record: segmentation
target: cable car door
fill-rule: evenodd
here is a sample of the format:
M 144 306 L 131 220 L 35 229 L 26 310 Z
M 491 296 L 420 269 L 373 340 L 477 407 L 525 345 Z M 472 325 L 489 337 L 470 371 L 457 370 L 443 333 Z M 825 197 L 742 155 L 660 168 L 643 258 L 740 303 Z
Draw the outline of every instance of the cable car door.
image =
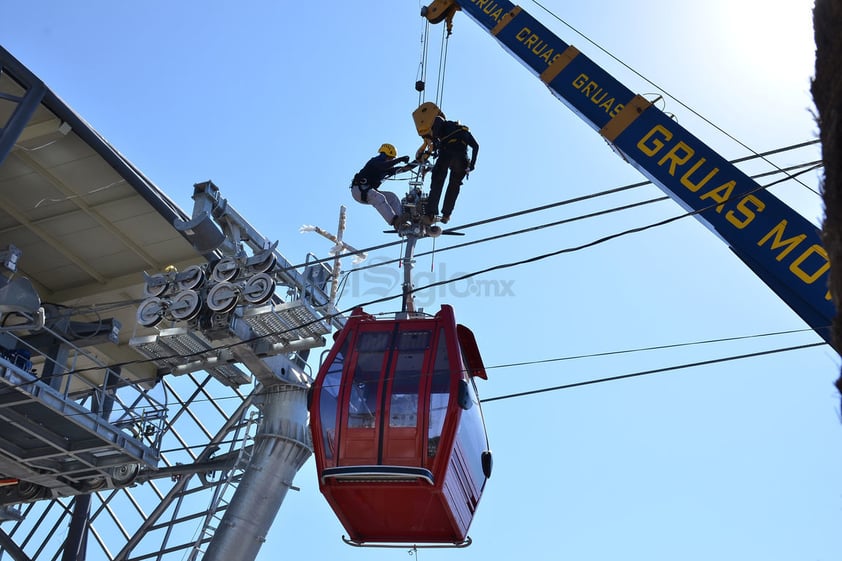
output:
M 343 403 L 347 404 L 343 417 L 344 429 L 340 444 L 340 466 L 367 465 L 423 466 L 425 458 L 422 453 L 426 417 L 423 398 L 427 377 L 423 375 L 428 366 L 433 330 L 423 328 L 423 322 L 416 328 L 408 321 L 394 323 L 374 324 L 357 334 L 349 366 L 353 371 L 346 373 Z

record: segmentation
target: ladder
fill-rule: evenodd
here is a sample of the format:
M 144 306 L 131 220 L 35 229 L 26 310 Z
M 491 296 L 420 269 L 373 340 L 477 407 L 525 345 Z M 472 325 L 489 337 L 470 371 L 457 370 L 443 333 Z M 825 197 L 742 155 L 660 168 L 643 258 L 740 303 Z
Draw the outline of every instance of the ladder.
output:
M 259 410 L 244 411 L 244 422 L 237 425 L 232 437 L 232 448 L 241 440 L 242 444 L 236 451 L 236 456 L 229 470 L 221 474 L 220 479 L 216 486 L 203 522 L 202 528 L 188 556 L 186 561 L 196 561 L 200 553 L 204 555 L 206 546 L 211 542 L 216 531 L 220 524 L 238 484 L 251 461 L 253 455 L 255 440 L 255 434 L 261 416 Z

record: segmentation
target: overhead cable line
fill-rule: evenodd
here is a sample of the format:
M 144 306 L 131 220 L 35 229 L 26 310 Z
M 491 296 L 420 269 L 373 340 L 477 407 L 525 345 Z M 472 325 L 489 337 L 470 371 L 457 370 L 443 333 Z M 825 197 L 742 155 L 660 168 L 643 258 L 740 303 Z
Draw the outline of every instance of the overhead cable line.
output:
M 617 238 L 651 229 L 668 224 L 686 217 L 702 213 L 716 207 L 726 201 L 720 201 L 705 208 L 679 215 L 649 224 L 608 235 L 577 246 L 567 247 L 551 252 L 512 262 L 495 265 L 487 268 L 464 274 L 452 279 L 447 279 L 411 289 L 409 293 L 413 293 L 472 278 L 490 272 L 522 265 L 539 261 L 566 253 L 570 253 L 595 246 Z M 332 317 L 341 317 L 360 306 L 367 306 L 402 298 L 404 294 L 396 294 L 387 296 L 354 306 L 346 310 L 336 312 Z M 216 350 L 221 350 L 255 342 L 265 338 L 271 335 L 262 335 L 246 340 L 231 343 L 212 348 Z M 593 194 L 535 208 L 544 208 L 600 196 L 600 194 Z M 121 362 L 117 366 L 124 366 L 154 362 L 150 359 Z M 601 192 L 603 193 L 616 192 L 649 183 L 643 182 Z M 764 186 L 760 186 L 754 191 L 763 190 L 794 177 L 787 174 L 787 177 Z M 518 212 L 488 220 L 490 221 L 501 220 L 522 213 L 533 211 L 533 209 Z M 821 163 L 797 172 L 795 176 L 819 168 Z M 69 373 L 89 371 L 101 369 L 93 367 L 75 370 Z M 198 356 L 207 351 L 203 351 L 187 355 L 174 355 L 183 357 Z M 376 247 L 387 247 L 396 244 L 393 242 Z M 272 335 L 291 331 L 295 328 L 271 334 Z M 474 226 L 479 224 L 475 223 L 464 227 Z M 308 323 L 314 323 L 321 320 L 314 320 Z M 305 327 L 309 324 L 305 324 L 296 328 Z
M 534 395 L 567 389 L 657 374 L 722 363 L 823 346 L 828 343 L 822 342 L 811 343 L 711 359 L 646 370 L 571 383 L 502 395 L 479 400 L 483 403 Z M 526 366 L 550 362 L 612 355 L 624 353 L 663 349 L 712 343 L 735 341 L 778 335 L 800 333 L 812 330 L 802 329 L 734 337 L 693 342 L 654 346 L 637 349 L 604 352 L 576 357 L 566 357 L 493 366 L 487 366 L 486 369 Z M 190 400 L 194 403 L 206 401 L 213 402 L 229 399 L 243 400 L 249 396 L 243 394 L 229 396 Z M 89 413 L 64 414 L 65 418 L 80 415 L 85 416 Z M 115 412 L 123 410 L 118 407 Z M 31 383 L 27 382 L 21 386 Z
M 465 280 L 491 272 L 536 262 L 563 254 L 575 252 L 604 243 L 617 238 L 655 228 L 713 209 L 722 202 L 718 202 L 703 209 L 689 212 L 642 226 L 629 229 L 602 237 L 580 245 L 563 248 L 558 250 L 512 262 L 496 265 L 448 279 L 431 283 L 424 286 L 412 288 L 409 292 L 414 293 Z M 213 350 L 223 350 L 246 344 L 257 342 L 265 338 L 305 327 L 322 320 L 313 320 L 302 325 L 282 331 L 266 335 L 257 336 L 246 340 L 234 342 L 214 347 Z M 369 306 L 401 298 L 405 295 L 401 294 L 389 295 L 363 303 L 335 313 L 332 317 L 340 317 L 352 312 L 355 308 Z M 109 366 L 110 368 L 155 362 L 151 358 L 123 362 Z M 103 367 L 90 367 L 67 372 L 67 374 L 98 370 Z M 204 354 L 208 350 L 204 350 L 186 355 L 172 355 L 186 358 Z M 762 190 L 788 179 L 788 177 L 756 189 Z M 803 170 L 797 173 L 805 173 L 819 166 L 815 166 Z M 159 357 L 154 360 L 159 360 L 166 357 Z
M 567 247 L 516 261 L 494 265 L 486 268 L 463 274 L 453 278 L 446 279 L 410 289 L 408 293 L 414 293 L 465 280 L 487 273 L 536 262 L 567 253 L 571 253 L 599 245 L 618 238 L 663 226 L 687 217 L 704 213 L 717 207 L 725 201 L 719 201 L 704 208 L 688 212 L 641 226 L 610 234 L 580 245 Z M 214 350 L 221 350 L 259 341 L 267 337 L 281 334 L 313 324 L 321 320 L 317 319 L 298 326 L 274 333 L 213 347 Z M 369 306 L 402 298 L 405 294 L 401 293 L 381 297 L 335 313 L 332 317 L 340 317 L 352 312 L 355 308 Z M 778 183 L 788 180 L 789 176 L 764 186 L 760 186 L 755 190 L 748 193 L 766 189 Z M 120 363 L 119 366 L 152 362 L 152 360 L 144 359 Z M 186 357 L 203 355 L 207 350 L 185 355 L 173 355 Z M 798 171 L 798 174 L 805 173 L 818 167 L 814 166 Z M 98 368 L 77 369 L 72 372 L 82 372 Z M 165 357 L 157 357 L 157 361 Z
M 563 254 L 575 252 L 607 242 L 617 238 L 666 225 L 684 218 L 705 213 L 728 201 L 719 201 L 704 208 L 688 212 L 642 226 L 629 229 L 602 237 L 577 246 L 572 246 L 517 261 L 496 265 L 448 279 L 431 283 L 424 286 L 412 288 L 409 292 L 414 293 L 448 284 L 457 282 L 495 271 L 514 267 L 543 260 Z M 363 306 L 385 302 L 403 297 L 402 293 L 373 300 L 358 306 Z M 790 176 L 748 192 L 748 194 L 762 190 L 789 179 Z M 805 173 L 821 166 L 817 165 L 798 172 L 798 174 Z
M 646 180 L 589 194 L 566 199 L 489 218 L 452 228 L 451 231 L 459 231 L 500 221 L 592 199 L 601 197 L 653 184 L 651 181 Z M 731 163 L 739 163 L 760 158 L 764 156 L 796 149 L 814 144 L 820 141 L 816 140 L 800 143 L 772 150 L 758 154 L 754 154 L 731 160 Z M 820 159 L 812 162 L 798 164 L 784 168 L 778 168 L 774 171 L 766 172 L 750 176 L 754 179 L 785 172 L 787 179 L 794 178 L 799 174 L 790 175 L 789 172 L 807 166 L 816 166 L 822 163 Z M 298 269 L 307 265 L 331 262 L 336 259 L 355 255 L 349 251 L 338 255 L 315 260 L 305 263 L 288 267 L 289 270 Z M 358 251 L 368 253 L 402 244 L 403 240 L 397 240 L 364 248 Z
M 705 208 L 685 213 L 645 225 L 629 229 L 602 237 L 580 245 L 567 247 L 546 253 L 512 262 L 504 263 L 460 275 L 454 278 L 446 279 L 410 289 L 410 294 L 465 280 L 487 273 L 536 262 L 567 253 L 571 253 L 599 245 L 618 238 L 662 226 L 696 214 L 701 214 L 719 206 L 723 202 L 717 202 Z M 293 328 L 244 340 L 213 347 L 213 351 L 232 348 L 241 345 L 254 343 L 267 337 L 281 334 L 316 323 L 323 320 L 316 319 Z M 351 312 L 358 307 L 364 307 L 403 298 L 405 294 L 388 295 L 359 304 L 345 310 L 339 311 L 331 317 L 341 317 Z M 150 359 L 138 359 L 138 360 L 119 363 L 118 366 L 154 362 Z M 198 352 L 185 355 L 172 355 L 183 357 L 200 356 L 208 351 L 203 350 Z M 785 178 L 761 187 L 756 190 L 763 190 L 789 178 Z M 71 371 L 75 373 L 99 369 L 97 368 L 88 368 Z M 797 173 L 805 173 L 816 167 L 804 169 Z M 159 357 L 154 360 L 159 360 L 166 357 Z
M 612 351 L 608 351 L 536 360 L 485 366 L 486 370 L 528 366 L 558 362 L 629 354 L 659 350 L 663 350 L 718 343 L 742 341 L 782 335 L 788 335 L 808 332 L 813 333 L 813 329 L 797 329 L 782 331 L 720 338 L 697 341 L 659 345 Z
M 575 197 L 469 223 L 453 228 L 454 231 L 460 231 L 571 204 L 618 193 L 652 184 L 652 181 L 642 181 L 586 195 Z M 531 232 L 550 227 L 624 210 L 637 206 L 641 206 L 663 201 L 669 197 L 664 196 L 564 219 L 464 243 L 446 246 L 435 251 L 440 252 L 462 248 L 502 238 Z M 136 305 L 143 301 L 142 299 L 129 299 L 99 304 L 87 304 L 83 306 L 70 306 L 62 305 L 61 307 L 78 313 L 88 311 L 95 313 Z M 823 165 L 821 159 L 794 165 L 778 170 L 768 171 L 750 176 L 754 179 L 805 168 L 817 169 Z M 296 270 L 308 265 L 330 262 L 337 258 L 353 256 L 351 251 L 334 256 L 313 260 L 307 263 L 288 266 L 283 271 Z M 400 262 L 401 258 L 388 261 L 356 267 L 346 272 L 348 274 Z M 403 241 L 394 241 L 367 247 L 359 251 L 367 253 L 399 245 Z M 777 153 L 813 144 L 819 141 L 810 141 L 770 151 L 763 154 Z M 756 159 L 757 155 L 751 155 L 732 160 L 733 163 Z M 429 251 L 416 254 L 417 258 L 433 253 Z
M 506 232 L 471 241 L 451 245 L 440 249 L 416 253 L 415 258 L 451 250 L 459 249 L 522 234 L 529 233 L 552 227 L 615 213 L 639 207 L 658 202 L 669 200 L 668 196 L 664 196 L 636 202 L 579 215 L 551 222 L 547 222 L 521 229 Z M 363 270 L 401 261 L 401 259 L 395 259 L 390 261 L 364 266 L 358 266 L 348 271 L 347 274 L 359 272 Z M 461 229 L 472 226 L 468 225 L 458 228 Z M 496 221 L 496 218 L 489 221 Z
M 749 155 L 730 160 L 730 163 L 735 164 L 740 163 L 754 159 L 761 158 L 765 159 L 766 156 L 782 153 L 818 144 L 822 141 L 818 139 L 811 140 L 791 145 L 758 153 L 753 153 Z
M 539 230 L 608 214 L 663 201 L 670 199 L 670 197 L 662 196 L 577 216 L 546 223 L 466 242 L 451 245 L 429 251 L 416 253 L 414 257 L 419 257 L 467 247 L 508 237 L 534 232 Z M 584 196 L 519 211 L 471 223 L 453 228 L 454 232 L 544 210 L 588 199 L 592 196 Z M 359 265 L 345 272 L 345 279 L 351 274 L 402 262 L 401 257 L 367 265 Z M 651 182 L 646 181 L 600 192 L 592 195 L 600 196 L 650 184 Z M 787 167 L 785 171 L 793 171 L 807 167 L 815 168 L 822 161 L 813 161 Z M 780 173 L 775 170 L 751 176 L 755 179 Z
M 733 361 L 811 348 L 827 345 L 827 342 L 819 342 L 775 349 L 700 361 L 618 375 L 560 385 L 551 387 L 508 394 L 479 400 L 484 403 L 527 396 L 596 384 L 616 381 L 656 374 Z
M 664 201 L 670 197 L 663 196 L 559 220 L 466 242 L 438 248 L 436 252 L 443 252 L 467 247 L 512 236 L 528 233 L 551 227 L 630 209 L 636 207 Z M 651 184 L 648 180 L 583 196 L 565 200 L 482 220 L 456 227 L 454 230 L 462 230 L 557 207 L 597 197 L 604 196 Z M 62 305 L 61 307 L 75 313 L 99 313 L 113 309 L 123 308 L 141 303 L 143 299 L 129 299 L 100 304 L 88 304 L 81 306 L 70 306 Z M 391 260 L 355 267 L 343 274 L 343 284 L 350 274 L 401 262 L 403 258 L 396 258 Z M 808 167 L 814 169 L 821 166 L 822 161 L 818 160 L 786 167 L 786 172 Z M 394 246 L 402 242 L 390 242 L 369 247 L 360 251 L 369 252 Z M 780 173 L 774 170 L 751 176 L 755 179 Z M 333 261 L 335 256 L 323 259 L 311 261 L 310 264 Z M 434 253 L 433 251 L 419 252 L 415 257 L 422 257 Z M 286 267 L 285 271 L 299 268 L 304 265 Z M 338 257 L 352 256 L 351 252 Z
M 605 215 L 672 199 L 667 196 L 663 196 L 593 212 L 551 222 L 544 223 L 530 227 L 503 233 L 472 241 L 453 245 L 438 249 L 438 252 L 462 248 L 477 244 L 532 232 L 547 228 Z M 822 162 L 818 161 L 788 168 L 791 171 L 806 166 L 814 167 Z M 417 257 L 428 255 L 431 251 L 416 253 Z M 473 226 L 474 225 L 467 225 L 458 228 L 461 229 Z M 774 171 L 767 174 L 775 174 L 780 172 Z M 761 174 L 754 177 L 759 177 L 766 174 Z M 357 270 L 354 269 L 348 272 L 353 272 Z

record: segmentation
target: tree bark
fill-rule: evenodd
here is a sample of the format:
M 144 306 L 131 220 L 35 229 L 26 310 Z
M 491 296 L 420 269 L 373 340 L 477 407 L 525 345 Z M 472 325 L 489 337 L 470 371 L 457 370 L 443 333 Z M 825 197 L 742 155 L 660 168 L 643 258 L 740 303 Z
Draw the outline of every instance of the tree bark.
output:
M 813 13 L 816 53 L 815 75 L 811 89 L 817 112 L 817 123 L 819 128 L 824 168 L 822 187 L 825 214 L 822 229 L 823 244 L 828 252 L 831 265 L 829 290 L 837 311 L 832 328 L 832 340 L 834 348 L 842 355 L 842 272 L 842 114 L 842 33 L 842 0 L 816 0 Z M 836 386 L 842 395 L 842 374 L 836 382 Z

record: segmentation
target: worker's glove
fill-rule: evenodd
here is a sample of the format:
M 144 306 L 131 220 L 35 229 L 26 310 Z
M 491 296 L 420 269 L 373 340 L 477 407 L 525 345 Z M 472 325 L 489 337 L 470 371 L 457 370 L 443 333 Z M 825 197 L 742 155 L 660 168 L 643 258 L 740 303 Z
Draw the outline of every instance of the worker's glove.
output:
M 407 163 L 409 162 L 409 158 L 408 154 L 397 159 L 398 162 Z

